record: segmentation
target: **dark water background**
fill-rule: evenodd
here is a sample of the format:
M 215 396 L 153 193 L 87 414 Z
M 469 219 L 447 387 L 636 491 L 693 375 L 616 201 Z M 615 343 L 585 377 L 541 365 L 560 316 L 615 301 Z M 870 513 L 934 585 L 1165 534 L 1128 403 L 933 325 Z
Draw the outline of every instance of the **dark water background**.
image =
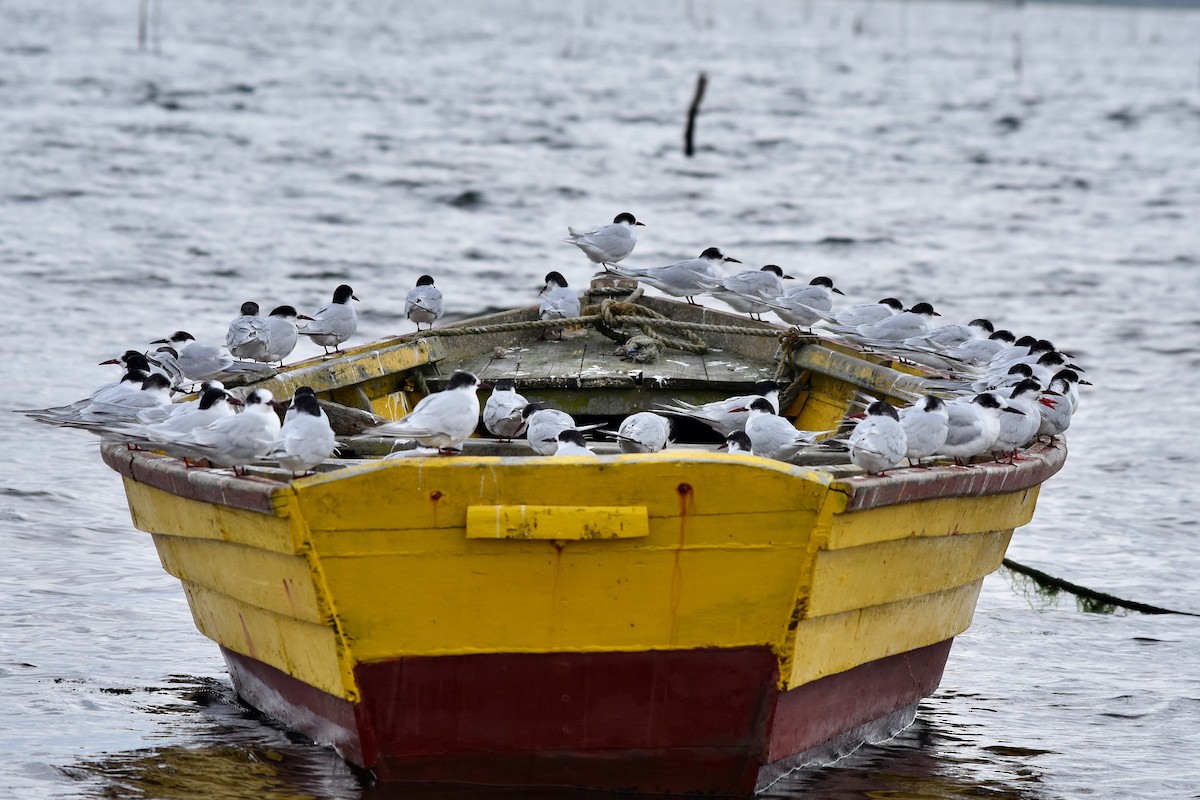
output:
M 590 265 L 559 236 L 629 209 L 648 224 L 630 264 L 664 265 L 716 244 L 751 266 L 777 262 L 798 276 L 831 275 L 855 303 L 888 296 L 931 301 L 952 320 L 986 316 L 1017 332 L 1043 335 L 1075 353 L 1093 381 L 1069 436 L 1072 452 L 1064 471 L 1044 487 L 1034 523 L 1017 532 L 1009 556 L 1084 585 L 1147 603 L 1200 613 L 1200 548 L 1196 480 L 1200 457 L 1200 16 L 1195 11 L 919 2 L 492 2 L 202 1 L 163 5 L 158 47 L 138 52 L 134 0 L 75 3 L 3 0 L 0 11 L 0 333 L 0 409 L 67 403 L 114 376 L 95 363 L 181 327 L 216 341 L 244 299 L 314 309 L 344 280 L 362 297 L 360 340 L 409 331 L 401 301 L 419 273 L 434 273 L 455 316 L 526 303 L 549 268 L 584 284 Z M 148 537 L 132 530 L 118 478 L 98 461 L 93 440 L 0 413 L 0 793 L 17 798 L 413 798 L 413 792 L 361 788 L 338 758 L 248 713 L 234 702 L 216 647 L 196 633 L 178 584 L 161 570 Z M 1200 798 L 1200 619 L 1084 612 L 1067 594 L 1049 598 L 1004 570 L 986 580 L 973 627 L 957 640 L 941 689 L 902 737 L 780 787 L 784 794 L 837 798 Z M 684 115 L 698 71 L 710 76 L 693 160 L 680 155 Z

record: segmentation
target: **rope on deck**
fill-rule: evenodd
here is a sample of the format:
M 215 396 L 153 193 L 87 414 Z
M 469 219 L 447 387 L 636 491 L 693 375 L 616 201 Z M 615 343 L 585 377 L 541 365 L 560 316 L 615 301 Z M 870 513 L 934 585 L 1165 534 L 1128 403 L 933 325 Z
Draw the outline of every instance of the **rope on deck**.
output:
M 1133 601 L 1126 600 L 1076 584 L 1005 558 L 1001 563 L 1007 568 L 1031 579 L 1051 594 L 1063 590 L 1075 595 L 1084 601 L 1084 610 L 1111 614 L 1111 608 L 1115 607 L 1152 615 L 1170 614 L 1200 617 L 1200 613 L 1174 610 Z
M 778 334 L 780 349 L 774 380 L 781 383 L 787 381 L 786 387 L 780 391 L 779 400 L 781 411 L 794 403 L 802 391 L 809 387 L 810 376 L 804 371 L 796 372 L 793 367 L 795 355 L 802 347 L 820 342 L 820 338 L 810 332 L 804 332 L 795 326 Z

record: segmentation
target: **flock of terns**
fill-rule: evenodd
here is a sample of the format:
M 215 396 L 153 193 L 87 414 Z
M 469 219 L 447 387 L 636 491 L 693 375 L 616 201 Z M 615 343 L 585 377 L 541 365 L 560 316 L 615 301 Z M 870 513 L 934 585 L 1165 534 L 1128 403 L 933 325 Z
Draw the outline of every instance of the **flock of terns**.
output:
M 871 474 L 937 457 L 952 458 L 960 467 L 985 454 L 1013 463 L 1022 448 L 1045 436 L 1051 441 L 1067 430 L 1079 400 L 1080 368 L 1050 342 L 995 329 L 987 319 L 938 326 L 934 308 L 924 301 L 906 309 L 895 297 L 833 311 L 833 295 L 843 293 L 824 275 L 789 290 L 783 282 L 792 278 L 776 265 L 726 275 L 724 265 L 742 263 L 711 246 L 696 258 L 661 267 L 631 268 L 620 264 L 633 251 L 642 222 L 623 212 L 613 222 L 587 231 L 568 228 L 569 238 L 604 274 L 634 280 L 694 304 L 697 296 L 711 296 L 756 319 L 771 311 L 786 322 L 934 368 L 946 377 L 925 382 L 950 400 L 931 393 L 902 408 L 868 397 L 850 432 L 800 430 L 779 413 L 780 383 L 761 381 L 752 394 L 701 405 L 673 402 L 627 416 L 615 431 L 596 431 L 615 439 L 623 453 L 663 451 L 672 442 L 672 417 L 687 417 L 707 425 L 726 441 L 721 448 L 789 462 L 812 447 L 848 449 L 851 462 Z M 203 461 L 244 474 L 246 466 L 268 458 L 296 475 L 313 469 L 336 452 L 336 436 L 311 387 L 298 388 L 281 422 L 282 407 L 267 389 L 252 390 L 242 401 L 226 391 L 223 381 L 265 378 L 292 353 L 302 335 L 334 354 L 358 329 L 354 289 L 341 284 L 327 303 L 308 316 L 285 304 L 262 317 L 257 303 L 245 302 L 228 327 L 224 347 L 200 342 L 184 330 L 154 342 L 159 349 L 143 352 L 132 350 L 106 362 L 123 366 L 122 378 L 69 405 L 21 412 L 48 424 L 80 428 L 193 462 Z M 565 412 L 526 400 L 511 381 L 499 380 L 481 408 L 476 375 L 455 372 L 443 391 L 427 395 L 402 419 L 370 429 L 372 435 L 411 440 L 446 455 L 458 452 L 480 423 L 501 441 L 524 437 L 533 451 L 541 455 L 594 456 L 583 433 L 602 426 L 580 426 Z M 444 316 L 444 300 L 431 275 L 421 275 L 405 300 L 405 314 L 420 330 Z M 540 293 L 539 318 L 546 320 L 579 317 L 580 300 L 560 272 L 550 272 Z M 200 385 L 194 400 L 174 404 L 171 393 Z

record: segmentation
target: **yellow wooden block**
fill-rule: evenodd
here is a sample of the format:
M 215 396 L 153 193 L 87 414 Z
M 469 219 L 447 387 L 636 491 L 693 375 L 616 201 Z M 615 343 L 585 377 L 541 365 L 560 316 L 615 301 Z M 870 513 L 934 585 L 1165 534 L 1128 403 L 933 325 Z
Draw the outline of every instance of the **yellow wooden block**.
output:
M 403 392 L 394 392 L 371 399 L 372 412 L 386 419 L 397 420 L 408 414 L 414 404 L 409 402 L 408 395 Z
M 804 406 L 795 419 L 795 425 L 802 430 L 836 430 L 842 422 L 857 392 L 855 388 L 824 375 L 814 373 L 811 378 L 812 389 Z
M 285 516 L 276 516 L 217 505 L 181 497 L 126 478 L 124 482 L 134 525 L 144 531 L 192 538 L 207 539 L 229 542 L 281 553 L 294 554 L 299 552 L 298 541 L 294 533 L 296 522 Z
M 571 506 L 497 505 L 493 506 L 471 506 L 467 508 L 466 537 L 470 539 L 530 539 L 553 540 L 607 539 L 641 538 L 649 535 L 647 510 L 645 506 L 614 507 L 592 506 Z
M 1038 486 L 1027 490 L 1008 494 L 973 498 L 943 498 L 911 503 L 900 504 L 836 515 L 831 520 L 831 529 L 828 547 L 832 549 L 848 548 L 881 541 L 952 534 L 968 534 L 1017 528 L 1028 523 L 1032 517 L 1038 493 Z
M 307 560 L 302 556 L 294 556 L 216 541 L 155 534 L 154 541 L 164 568 L 171 574 L 185 582 L 205 587 L 243 603 L 302 621 L 323 624 L 329 616 L 320 610 Z
M 275 667 L 325 692 L 350 700 L 358 698 L 347 653 L 340 653 L 336 636 L 331 628 L 296 620 L 245 604 L 201 586 L 185 582 L 184 586 L 197 628 L 206 636 L 227 648 Z
M 976 582 L 999 567 L 1011 537 L 1012 530 L 955 536 L 925 537 L 883 542 L 848 549 L 820 552 L 817 556 L 807 613 L 808 618 L 841 613 L 852 609 L 892 603 L 948 588 Z
M 966 585 L 885 605 L 852 610 L 839 614 L 803 620 L 798 624 L 789 657 L 782 660 L 781 675 L 788 676 L 781 683 L 782 688 L 798 686 L 824 676 L 844 671 L 866 662 L 944 641 L 966 630 L 970 625 L 983 579 Z

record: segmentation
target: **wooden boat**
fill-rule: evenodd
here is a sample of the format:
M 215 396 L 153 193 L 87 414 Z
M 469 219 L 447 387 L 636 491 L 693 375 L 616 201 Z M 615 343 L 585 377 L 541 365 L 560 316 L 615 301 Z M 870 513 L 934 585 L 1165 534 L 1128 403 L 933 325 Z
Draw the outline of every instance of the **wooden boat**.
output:
M 796 766 L 831 759 L 868 739 L 887 737 L 911 722 L 918 702 L 936 690 L 955 636 L 970 626 L 982 580 L 999 566 L 1014 528 L 1030 521 L 1041 484 L 1065 461 L 1064 447 L 1034 445 L 1016 463 L 900 469 L 869 477 L 837 456 L 793 464 L 716 451 L 717 440 L 685 428 L 683 442 L 657 454 L 625 455 L 599 445 L 599 459 L 535 457 L 524 443 L 472 438 L 458 457 L 380 458 L 370 433 L 352 438 L 340 457 L 301 479 L 264 465 L 242 478 L 106 441 L 102 457 L 122 475 L 134 524 L 151 533 L 165 569 L 182 581 L 198 629 L 220 646 L 237 692 L 247 703 L 336 751 L 380 780 L 737 794 L 763 789 Z M 353 348 L 337 358 L 300 363 L 259 384 L 285 399 L 300 385 L 313 386 L 324 401 L 395 419 L 461 368 L 488 380 L 512 377 L 523 394 L 571 412 L 580 422 L 609 421 L 673 398 L 701 402 L 747 393 L 756 379 L 780 375 L 792 382 L 781 409 L 802 429 L 836 429 L 859 391 L 904 402 L 923 390 L 920 370 L 807 335 L 673 301 L 644 298 L 637 305 L 610 298 L 583 311 L 591 326 L 561 340 L 543 339 L 533 307 Z M 703 338 L 707 352 L 664 351 L 646 364 L 615 353 L 610 335 L 657 314 L 667 320 L 642 323 L 661 335 Z

